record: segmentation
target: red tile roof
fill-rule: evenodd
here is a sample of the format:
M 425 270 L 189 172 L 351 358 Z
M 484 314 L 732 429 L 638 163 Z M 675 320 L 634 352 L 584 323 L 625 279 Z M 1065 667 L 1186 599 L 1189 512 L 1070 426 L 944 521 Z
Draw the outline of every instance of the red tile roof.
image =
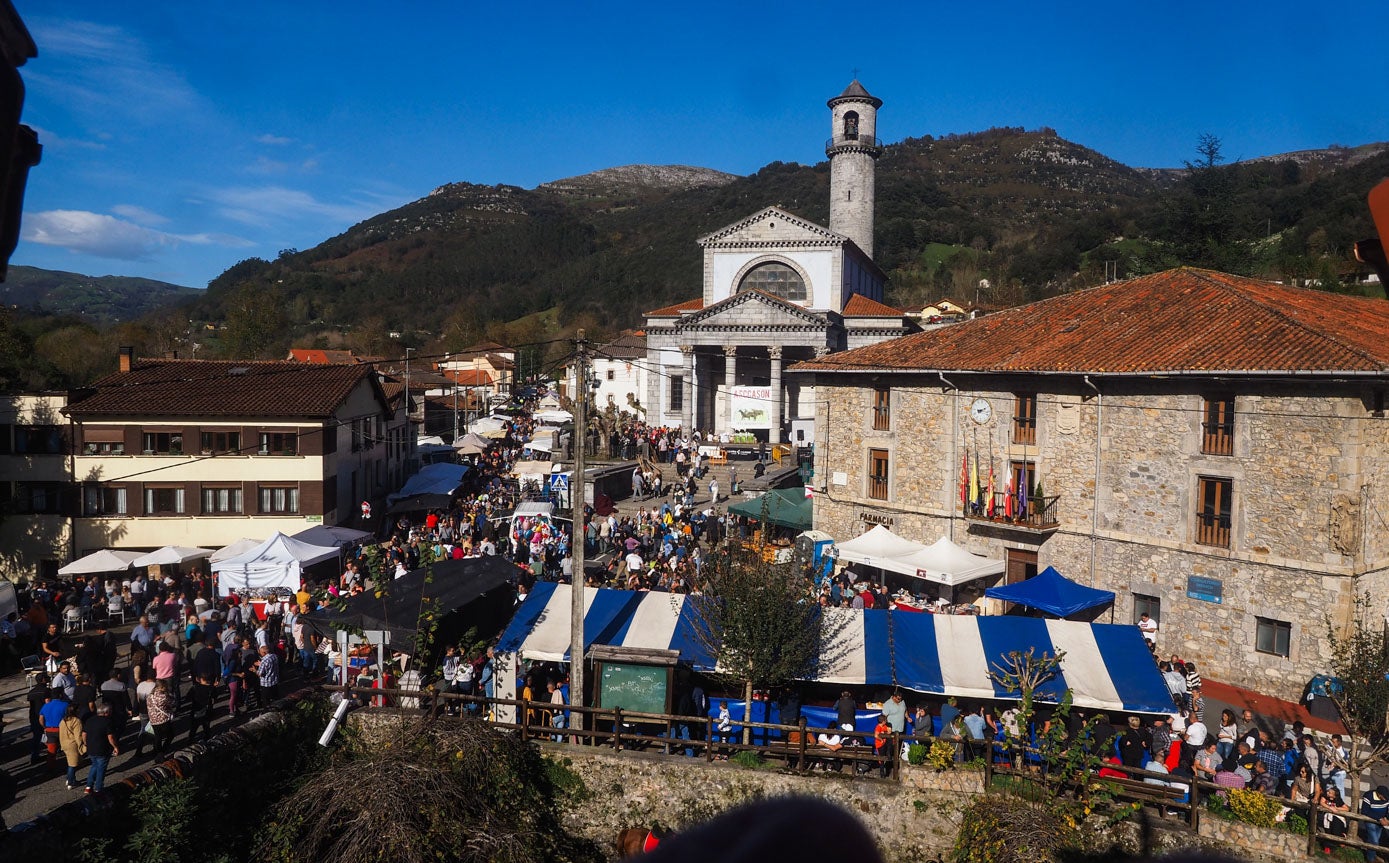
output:
M 455 370 L 441 369 L 440 374 L 462 386 L 484 386 L 492 384 L 493 380 L 490 374 L 483 370 L 475 369 L 459 369 Z
M 673 305 L 646 312 L 646 317 L 678 317 L 682 312 L 691 311 L 697 311 L 703 308 L 703 302 L 702 298 L 698 298 Z
M 350 364 L 362 361 L 349 350 L 299 349 L 290 349 L 288 359 L 295 362 L 317 364 Z
M 1334 294 L 1194 268 L 1181 268 L 1068 294 L 961 323 L 797 364 L 791 368 L 802 371 L 913 370 L 1119 374 L 1172 374 L 1301 372 L 1306 373 L 1389 373 L 1389 301 Z
M 845 305 L 843 311 L 843 315 L 849 317 L 900 317 L 904 315 L 902 311 L 858 294 L 853 294 Z
M 358 385 L 374 378 L 374 370 L 368 365 L 328 365 L 276 362 L 136 359 L 129 372 L 112 374 L 91 385 L 92 394 L 71 402 L 65 412 L 79 420 L 93 416 L 168 417 L 322 418 L 330 416 Z

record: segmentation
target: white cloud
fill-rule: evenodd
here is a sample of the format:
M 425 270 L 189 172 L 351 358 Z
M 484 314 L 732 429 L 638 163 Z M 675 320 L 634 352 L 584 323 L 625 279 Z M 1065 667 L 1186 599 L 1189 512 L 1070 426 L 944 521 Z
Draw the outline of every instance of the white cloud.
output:
M 184 116 L 205 110 L 204 100 L 179 71 L 153 59 L 145 44 L 123 28 L 89 22 L 35 17 L 30 23 L 36 43 L 42 46 L 45 64 L 25 70 L 26 83 L 34 90 L 42 89 L 50 98 L 60 100 L 94 124 L 105 126 L 119 119 L 124 122 L 160 123 L 173 113 Z
M 155 254 L 184 244 L 241 247 L 252 245 L 248 241 L 231 235 L 208 233 L 181 235 L 151 229 L 108 215 L 78 210 L 52 210 L 26 215 L 23 222 L 23 238 L 31 242 L 63 248 L 72 252 L 129 261 L 152 259 Z M 141 210 L 137 206 L 124 209 Z
M 221 215 L 246 224 L 264 226 L 272 221 L 306 217 L 325 218 L 338 223 L 354 223 L 378 212 L 373 203 L 364 201 L 341 203 L 320 201 L 308 192 L 277 186 L 250 187 L 211 190 L 208 197 L 217 205 Z
M 274 146 L 281 146 L 293 143 L 293 139 L 286 137 L 269 134 L 263 134 L 253 139 L 258 143 Z
M 169 223 L 168 218 L 137 205 L 129 205 L 124 204 L 112 206 L 112 212 L 129 220 L 139 225 L 151 226 Z
M 38 135 L 40 144 L 47 150 L 75 149 L 102 150 L 108 149 L 106 144 L 98 141 L 91 141 L 62 136 L 47 128 L 35 126 L 35 131 Z M 98 136 L 109 140 L 109 136 Z

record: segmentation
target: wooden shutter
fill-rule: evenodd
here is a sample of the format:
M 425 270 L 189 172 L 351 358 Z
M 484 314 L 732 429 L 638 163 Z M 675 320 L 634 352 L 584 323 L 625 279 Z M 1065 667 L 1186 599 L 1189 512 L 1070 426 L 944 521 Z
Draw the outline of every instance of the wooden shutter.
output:
M 299 483 L 299 510 L 301 515 L 324 515 L 324 483 L 320 480 L 314 481 L 304 481 Z

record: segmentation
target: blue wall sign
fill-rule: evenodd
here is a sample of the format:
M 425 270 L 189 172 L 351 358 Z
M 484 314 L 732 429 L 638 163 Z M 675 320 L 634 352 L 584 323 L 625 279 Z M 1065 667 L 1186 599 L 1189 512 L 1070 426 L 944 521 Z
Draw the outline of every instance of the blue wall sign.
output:
M 1193 576 L 1188 576 L 1186 595 L 1191 598 L 1214 603 L 1221 604 L 1223 600 L 1223 581 L 1216 579 Z

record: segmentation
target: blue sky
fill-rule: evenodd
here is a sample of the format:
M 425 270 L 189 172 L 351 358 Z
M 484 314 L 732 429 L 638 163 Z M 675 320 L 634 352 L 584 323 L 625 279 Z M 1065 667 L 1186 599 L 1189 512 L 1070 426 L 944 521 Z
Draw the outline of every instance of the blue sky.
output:
M 1389 139 L 1388 4 L 1378 0 L 1345 3 L 1241 2 L 1088 3 L 983 2 L 690 4 L 417 2 L 396 4 L 309 1 L 220 3 L 15 0 L 40 50 L 22 70 L 29 91 L 23 119 L 39 131 L 45 157 L 29 178 L 22 238 L 12 263 L 95 274 L 138 275 L 199 287 L 240 259 L 311 247 L 362 220 L 457 181 L 526 186 L 624 163 L 688 164 L 747 174 L 772 161 L 820 162 L 829 123 L 824 101 L 845 87 L 856 68 L 867 89 L 884 100 L 878 132 L 887 141 L 1004 126 L 1054 127 L 1061 135 L 1132 166 L 1175 166 L 1193 155 L 1198 134 L 1217 134 L 1230 158 Z

